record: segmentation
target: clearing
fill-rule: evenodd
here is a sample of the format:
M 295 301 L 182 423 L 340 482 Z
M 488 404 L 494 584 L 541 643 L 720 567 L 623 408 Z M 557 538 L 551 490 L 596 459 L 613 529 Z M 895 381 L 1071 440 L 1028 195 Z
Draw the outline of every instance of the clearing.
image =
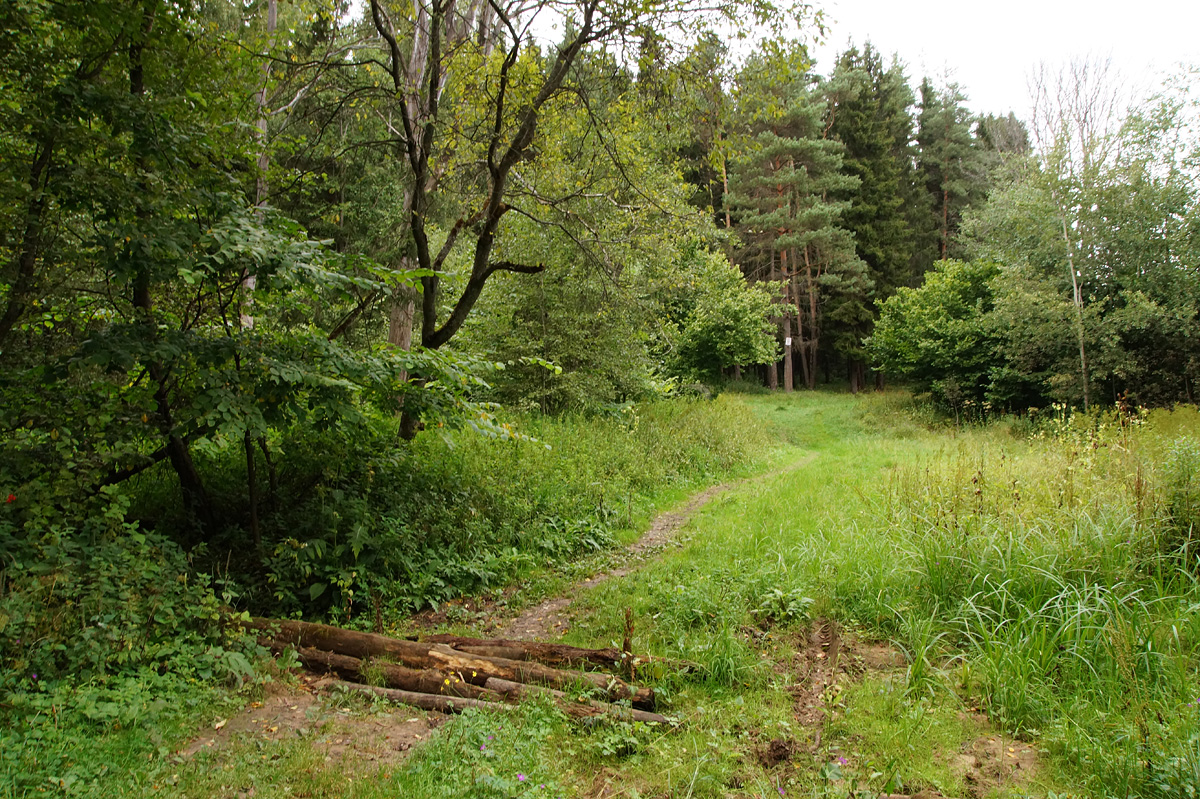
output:
M 756 797 L 831 796 L 993 797 L 1094 795 L 1088 780 L 1114 780 L 1119 750 L 1107 764 L 1097 760 L 1107 740 L 1088 733 L 1097 750 L 1089 752 L 1061 706 L 1098 714 L 1104 696 L 1065 700 L 1053 691 L 1066 672 L 1053 658 L 1071 656 L 1066 640 L 1043 652 L 1049 677 L 1023 669 L 988 590 L 1022 603 L 1043 574 L 1073 597 L 1074 556 L 1088 561 L 1091 581 L 1129 565 L 1103 560 L 1117 528 L 1081 530 L 1074 517 L 1098 518 L 1106 503 L 1126 501 L 1107 458 L 1126 458 L 1133 447 L 1092 447 L 1084 470 L 1080 447 L 1013 435 L 1007 428 L 931 429 L 920 408 L 899 395 L 863 396 L 801 393 L 747 398 L 758 414 L 778 431 L 782 442 L 763 474 L 706 490 L 658 517 L 648 532 L 597 573 L 518 613 L 488 600 L 471 601 L 474 612 L 437 626 L 438 632 L 557 640 L 581 646 L 621 646 L 627 610 L 634 620 L 632 650 L 699 662 L 701 674 L 640 674 L 657 689 L 670 726 L 601 719 L 569 723 L 548 703 L 531 702 L 503 715 L 471 711 L 452 719 L 344 696 L 312 695 L 303 679 L 293 693 L 268 698 L 181 751 L 174 796 Z M 429 633 L 427 618 L 389 629 L 395 635 Z

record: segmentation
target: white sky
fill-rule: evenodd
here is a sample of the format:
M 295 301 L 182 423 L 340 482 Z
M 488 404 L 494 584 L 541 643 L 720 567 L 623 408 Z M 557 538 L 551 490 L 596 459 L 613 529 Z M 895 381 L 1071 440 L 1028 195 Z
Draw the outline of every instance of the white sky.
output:
M 837 54 L 852 40 L 860 46 L 869 39 L 888 61 L 897 52 L 915 91 L 926 74 L 938 82 L 944 73 L 960 84 L 968 97 L 967 108 L 976 113 L 1015 113 L 1021 118 L 1029 117 L 1028 75 L 1042 61 L 1054 69 L 1073 58 L 1111 57 L 1114 69 L 1141 95 L 1156 90 L 1165 75 L 1179 73 L 1179 63 L 1200 65 L 1200 0 L 1001 0 L 997 2 L 930 0 L 918 3 L 901 0 L 814 0 L 826 12 L 827 40 L 813 49 L 817 72 L 828 75 Z

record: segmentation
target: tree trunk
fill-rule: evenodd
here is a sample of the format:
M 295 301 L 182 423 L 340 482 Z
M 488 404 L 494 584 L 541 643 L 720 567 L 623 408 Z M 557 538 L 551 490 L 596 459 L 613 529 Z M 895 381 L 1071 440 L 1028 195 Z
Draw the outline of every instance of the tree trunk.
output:
M 780 321 L 781 331 L 784 343 L 783 366 L 783 381 L 784 391 L 790 393 L 794 390 L 793 377 L 793 353 L 792 320 L 790 316 L 784 316 Z
M 268 191 L 267 171 L 270 164 L 270 154 L 267 147 L 267 133 L 268 129 L 267 106 L 271 61 L 265 57 L 262 68 L 262 84 L 256 98 L 259 115 L 256 123 L 256 136 L 259 148 L 257 160 L 257 172 L 255 204 L 261 219 L 265 211 Z M 257 283 L 257 277 L 246 269 L 242 272 L 241 295 L 241 307 L 239 313 L 240 326 L 245 330 L 254 327 L 253 306 L 253 296 Z M 266 30 L 268 38 L 268 50 L 272 47 L 278 19 L 278 0 L 268 0 Z
M 1072 244 L 1068 230 L 1065 213 L 1061 214 L 1062 227 L 1073 292 L 1073 302 L 1076 313 L 1079 355 L 1080 359 L 1083 388 L 1083 400 L 1085 413 L 1089 410 L 1090 399 L 1089 375 L 1085 344 L 1085 337 L 1082 295 L 1074 262 Z
M 303 665 L 311 670 L 323 669 L 350 680 L 358 681 L 379 676 L 387 687 L 396 688 L 423 694 L 442 694 L 456 697 L 500 701 L 504 698 L 497 692 L 461 679 L 455 673 L 436 670 L 417 670 L 377 660 L 371 661 L 307 647 L 296 649 L 297 657 Z
M 276 643 L 302 648 L 309 647 L 359 658 L 387 656 L 395 659 L 405 666 L 421 670 L 433 669 L 456 673 L 469 682 L 481 686 L 489 676 L 519 682 L 537 683 L 559 688 L 569 688 L 582 684 L 589 684 L 611 700 L 630 699 L 635 706 L 653 708 L 654 692 L 649 689 L 635 689 L 613 676 L 586 672 L 562 670 L 536 663 L 465 653 L 445 645 L 414 642 L 305 622 L 262 619 L 255 619 L 243 625 L 271 635 Z
M 617 716 L 628 720 L 662 724 L 670 723 L 668 718 L 656 713 L 588 700 L 574 700 L 563 692 L 547 688 L 506 681 L 490 677 L 485 684 L 487 689 L 514 700 L 518 700 L 529 695 L 545 695 L 554 698 L 565 713 L 575 718 L 592 718 L 605 715 Z
M 453 697 L 422 693 L 390 688 L 386 688 L 334 680 L 330 684 L 349 690 L 372 694 L 402 704 L 426 710 L 448 713 L 458 713 L 468 708 L 501 711 L 511 711 L 514 705 L 498 701 L 494 702 L 484 701 L 478 699 Z
M 792 334 L 792 321 L 790 313 L 785 312 L 780 321 L 780 325 L 784 347 L 783 374 L 784 392 L 791 393 L 794 389 L 794 382 Z M 788 272 L 788 249 L 780 250 L 780 271 L 784 284 L 784 299 L 785 305 L 790 298 L 789 293 L 790 278 Z
M 416 289 L 408 286 L 399 288 L 392 299 L 389 316 L 389 326 L 388 343 L 398 349 L 406 351 L 411 349 L 415 314 Z M 411 262 L 406 258 L 401 261 L 401 269 L 411 269 Z M 401 371 L 400 380 L 405 382 L 408 378 L 407 371 Z
M 815 389 L 815 379 L 818 363 L 819 332 L 820 328 L 818 316 L 819 302 L 819 287 L 816 281 L 808 248 L 805 247 L 805 258 L 806 280 L 809 305 L 810 329 L 809 339 L 806 346 L 806 356 L 809 360 L 808 372 L 811 381 L 808 385 L 808 389 Z
M 531 660 L 554 666 L 579 666 L 587 664 L 610 668 L 619 668 L 623 666 L 624 654 L 616 648 L 588 649 L 561 644 L 509 639 L 480 639 L 447 634 L 435 634 L 423 638 L 424 642 L 444 644 L 462 652 L 508 658 L 512 660 Z M 695 663 L 651 656 L 637 658 L 645 663 L 662 664 L 674 671 L 686 672 L 699 670 Z

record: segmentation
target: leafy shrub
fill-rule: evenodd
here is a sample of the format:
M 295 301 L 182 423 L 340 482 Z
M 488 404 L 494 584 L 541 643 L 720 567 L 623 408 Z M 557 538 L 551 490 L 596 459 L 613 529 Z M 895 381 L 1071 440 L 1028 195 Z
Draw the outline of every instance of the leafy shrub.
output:
M 281 494 L 302 497 L 289 508 L 263 504 L 261 572 L 246 567 L 238 577 L 248 606 L 277 615 L 291 613 L 347 618 L 385 607 L 396 612 L 408 612 L 511 581 L 523 573 L 614 546 L 617 529 L 631 526 L 662 491 L 698 485 L 728 474 L 750 462 L 767 446 L 768 436 L 743 403 L 732 397 L 711 401 L 678 399 L 641 404 L 624 403 L 600 412 L 553 417 L 534 414 L 500 426 L 507 431 L 520 430 L 534 439 L 487 437 L 464 431 L 428 430 L 410 442 L 396 445 L 393 421 L 380 420 L 369 435 L 308 435 L 276 445 L 288 457 L 277 465 Z M 204 556 L 218 569 L 228 561 L 253 567 L 257 559 L 245 529 L 234 526 L 210 541 Z M 232 485 L 246 478 L 236 451 L 230 453 L 219 478 Z M 157 514 L 148 495 L 138 507 L 149 518 Z
M 184 718 L 202 709 L 211 683 L 242 684 L 255 677 L 256 644 L 238 637 L 227 640 L 220 624 L 220 604 L 207 578 L 196 574 L 180 546 L 165 536 L 124 520 L 126 502 L 112 493 L 81 506 L 58 507 L 37 504 L 17 495 L 0 512 L 0 551 L 5 555 L 0 582 L 0 795 L 23 795 L 49 790 L 70 795 L 112 795 L 112 779 L 120 779 L 136 757 L 140 771 L 147 767 L 147 752 L 161 745 L 162 726 L 179 726 Z M 64 511 L 81 521 L 67 522 Z
M 19 528 L 14 517 L 0 519 L 0 547 L 7 555 L 0 577 L 0 691 L 25 690 L 69 676 L 81 682 L 144 669 L 197 671 L 206 667 L 219 670 L 212 657 L 196 657 L 220 644 L 219 603 L 205 577 L 194 574 L 181 548 L 165 536 L 123 520 L 125 503 L 116 496 L 102 515 L 86 518 L 77 525 L 35 518 Z

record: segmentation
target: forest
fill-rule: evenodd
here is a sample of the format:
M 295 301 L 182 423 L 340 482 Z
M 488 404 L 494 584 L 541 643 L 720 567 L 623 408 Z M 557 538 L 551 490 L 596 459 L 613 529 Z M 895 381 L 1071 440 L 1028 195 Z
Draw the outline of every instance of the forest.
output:
M 818 64 L 811 55 L 828 22 L 820 7 L 763 0 L 565 0 L 561 3 L 496 0 L 11 0 L 0 16 L 0 796 L 526 796 L 539 768 L 556 796 L 1195 796 L 1200 787 L 1200 557 L 1194 525 L 1200 517 L 1200 121 L 1195 68 L 1181 67 L 1151 94 L 1134 97 L 1104 60 L 1078 60 L 1031 76 L 1032 114 L 978 114 L 950 75 L 921 75 L 865 40 Z M 297 682 L 298 662 L 248 627 L 255 618 L 317 622 L 404 638 L 491 632 L 599 572 L 617 574 L 576 597 L 570 643 L 646 653 L 645 678 L 671 721 L 666 731 L 618 716 L 581 728 L 544 695 L 505 716 L 522 733 L 491 761 L 492 716 L 468 710 L 403 761 L 365 771 L 352 792 L 304 746 L 246 743 L 184 759 L 185 741 Z M 970 747 L 995 735 L 1040 762 L 1017 778 Z M 697 504 L 651 551 L 637 541 L 675 505 Z M 871 647 L 894 647 L 895 669 L 827 665 L 871 661 Z M 338 694 L 342 713 L 383 713 L 378 704 Z M 786 664 L 809 651 L 802 679 Z M 553 755 L 576 748 L 577 769 Z

